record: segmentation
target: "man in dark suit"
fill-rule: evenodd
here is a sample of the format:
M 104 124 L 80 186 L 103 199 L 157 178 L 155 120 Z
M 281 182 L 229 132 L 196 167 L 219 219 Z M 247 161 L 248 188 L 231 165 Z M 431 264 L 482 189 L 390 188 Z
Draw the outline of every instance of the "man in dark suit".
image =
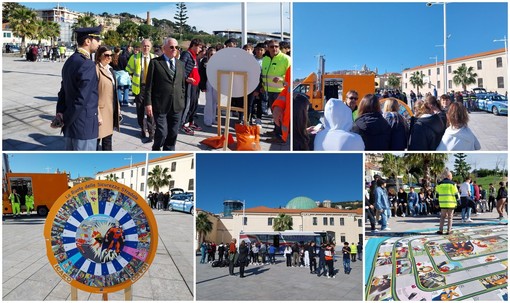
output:
M 146 92 L 145 100 L 146 112 L 149 117 L 154 117 L 156 124 L 156 128 L 154 136 L 153 151 L 166 150 L 175 150 L 175 146 L 182 113 L 184 108 L 185 84 L 184 65 L 181 61 L 176 59 L 178 51 L 178 41 L 172 38 L 168 38 L 164 41 L 163 50 L 163 55 L 151 60 L 149 65 L 146 84 Z
M 58 99 L 56 111 L 58 116 L 63 122 L 63 126 L 62 130 L 65 138 L 65 150 L 84 150 L 95 151 L 97 146 L 98 128 L 98 80 L 95 63 L 91 58 L 91 54 L 97 50 L 100 45 L 100 38 L 101 26 L 92 28 L 82 28 L 76 29 L 78 49 L 65 63 L 62 70 L 62 78 L 61 89 L 58 95 Z

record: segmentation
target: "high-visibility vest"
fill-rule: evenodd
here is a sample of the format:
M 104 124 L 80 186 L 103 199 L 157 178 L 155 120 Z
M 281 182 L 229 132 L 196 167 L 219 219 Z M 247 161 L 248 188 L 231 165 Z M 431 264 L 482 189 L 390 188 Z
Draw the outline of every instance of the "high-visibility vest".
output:
M 351 250 L 351 254 L 357 254 L 357 246 L 353 244 L 353 245 L 350 246 Z
M 267 92 L 274 93 L 281 93 L 284 88 L 284 84 L 283 80 L 276 83 L 272 81 L 274 77 L 284 77 L 288 68 L 291 64 L 290 57 L 280 52 L 272 58 L 268 56 L 264 57 L 262 61 L 262 80 L 264 88 Z
M 438 198 L 440 207 L 442 209 L 452 209 L 456 208 L 459 195 L 456 185 L 450 179 L 445 179 L 439 183 L 436 187 L 436 194 Z
M 272 111 L 274 107 L 278 107 L 282 108 L 283 112 L 283 116 L 281 125 L 282 133 L 282 139 L 286 142 L 288 137 L 290 124 L 290 106 L 286 105 L 289 104 L 288 100 L 290 100 L 290 86 L 291 76 L 290 69 L 291 71 L 290 65 L 285 74 L 284 87 L 283 91 L 279 95 L 273 103 L 272 107 Z
M 141 77 L 142 66 L 143 56 L 141 52 L 137 53 L 139 54 L 132 55 L 129 59 L 128 63 L 125 70 L 131 75 L 132 75 L 132 91 L 134 95 L 138 95 L 140 93 Z M 154 54 L 150 53 L 149 56 L 150 59 L 154 58 Z

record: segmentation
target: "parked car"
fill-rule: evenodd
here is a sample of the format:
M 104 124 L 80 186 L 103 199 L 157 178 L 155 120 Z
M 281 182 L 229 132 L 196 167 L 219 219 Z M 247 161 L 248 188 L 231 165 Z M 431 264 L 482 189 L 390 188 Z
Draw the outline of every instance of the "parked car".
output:
M 177 194 L 183 194 L 186 192 L 181 188 L 174 188 L 170 189 L 170 197 L 172 197 Z
M 178 194 L 174 194 L 170 199 L 168 208 L 172 211 L 180 211 L 192 214 L 194 209 L 194 204 L 193 193 L 182 193 Z
M 508 100 L 505 96 L 497 94 L 485 94 L 484 96 L 480 96 L 477 100 L 477 105 L 479 109 L 484 111 L 491 112 L 495 115 L 508 115 Z

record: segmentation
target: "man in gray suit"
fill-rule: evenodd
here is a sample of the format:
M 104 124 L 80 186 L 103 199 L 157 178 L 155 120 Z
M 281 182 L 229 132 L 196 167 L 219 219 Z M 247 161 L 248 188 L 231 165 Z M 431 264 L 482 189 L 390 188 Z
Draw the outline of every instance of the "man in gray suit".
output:
M 175 146 L 182 113 L 184 106 L 185 86 L 184 65 L 181 61 L 176 59 L 178 51 L 178 41 L 172 38 L 168 38 L 164 41 L 163 50 L 163 55 L 151 60 L 149 65 L 147 77 L 145 102 L 146 112 L 149 117 L 154 117 L 156 127 L 152 149 L 154 151 L 166 150 L 171 151 L 175 150 Z

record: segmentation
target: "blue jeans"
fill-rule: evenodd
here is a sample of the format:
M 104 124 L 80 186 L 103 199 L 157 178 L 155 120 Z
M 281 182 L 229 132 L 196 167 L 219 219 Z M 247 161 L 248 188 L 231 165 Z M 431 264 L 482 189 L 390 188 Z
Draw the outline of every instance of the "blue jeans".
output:
M 461 204 L 462 208 L 461 213 L 462 220 L 465 220 L 470 218 L 471 212 L 471 208 L 469 205 L 469 199 L 466 197 L 461 197 Z
M 204 252 L 205 253 L 201 253 L 201 258 L 200 263 L 203 264 L 205 263 L 206 255 L 208 255 Z
M 426 214 L 427 212 L 427 205 L 424 203 L 419 203 L 418 206 L 418 210 L 420 214 Z
M 123 86 L 118 86 L 117 92 L 118 98 L 118 100 L 121 104 L 126 105 L 128 104 L 129 96 L 129 86 L 127 85 Z
M 97 149 L 97 140 L 96 138 L 92 139 L 77 139 L 68 137 L 64 137 L 65 139 L 65 150 L 84 151 L 96 151 Z
M 385 210 L 382 210 L 384 211 L 380 214 L 381 218 L 380 225 L 381 223 L 381 230 L 386 228 L 387 226 L 387 214 Z
M 408 202 L 408 206 L 410 215 L 415 216 L 416 214 L 416 210 L 415 208 L 416 206 L 414 202 Z
M 317 271 L 317 276 L 321 276 L 321 273 L 325 273 L 326 272 L 325 265 L 325 261 L 323 260 L 319 260 L 319 265 Z
M 348 273 L 346 272 L 350 271 L 350 259 L 348 258 L 343 258 L 343 259 L 344 272 Z

